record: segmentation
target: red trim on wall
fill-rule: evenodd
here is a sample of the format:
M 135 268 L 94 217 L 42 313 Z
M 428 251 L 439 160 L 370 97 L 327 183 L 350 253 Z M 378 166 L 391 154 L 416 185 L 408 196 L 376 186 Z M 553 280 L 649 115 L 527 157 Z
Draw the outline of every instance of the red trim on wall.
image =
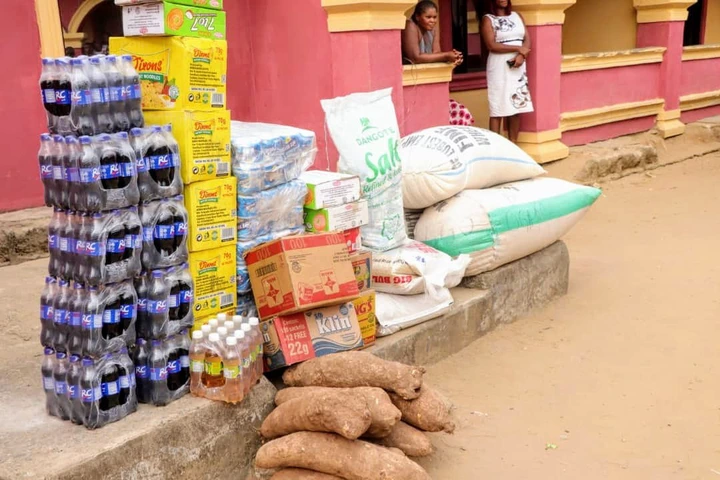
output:
M 686 111 L 681 113 L 681 121 L 684 123 L 690 123 L 698 121 L 703 119 L 720 115 L 720 106 L 711 106 L 706 108 L 691 110 Z
M 475 72 L 473 73 L 457 74 L 453 75 L 453 78 L 450 84 L 450 91 L 453 92 L 482 89 L 487 89 L 487 79 L 486 72 Z

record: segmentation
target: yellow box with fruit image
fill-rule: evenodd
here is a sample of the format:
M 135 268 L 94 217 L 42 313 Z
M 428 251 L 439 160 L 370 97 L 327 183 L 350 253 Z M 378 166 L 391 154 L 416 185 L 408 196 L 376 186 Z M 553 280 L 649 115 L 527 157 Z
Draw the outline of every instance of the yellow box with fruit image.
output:
M 229 178 L 231 169 L 230 122 L 230 111 L 226 110 L 216 111 L 148 111 L 144 113 L 146 124 L 150 125 L 155 124 L 160 125 L 171 124 L 174 135 L 178 142 L 181 161 L 182 176 L 185 184 L 225 177 Z
M 120 55 L 132 54 L 135 68 L 140 76 L 143 110 L 209 110 L 226 108 L 227 41 L 185 37 L 111 37 L 109 41 L 110 53 Z
M 189 256 L 190 271 L 194 284 L 194 315 L 200 318 L 232 310 L 236 305 L 236 248 L 234 245 L 200 252 L 191 252 Z

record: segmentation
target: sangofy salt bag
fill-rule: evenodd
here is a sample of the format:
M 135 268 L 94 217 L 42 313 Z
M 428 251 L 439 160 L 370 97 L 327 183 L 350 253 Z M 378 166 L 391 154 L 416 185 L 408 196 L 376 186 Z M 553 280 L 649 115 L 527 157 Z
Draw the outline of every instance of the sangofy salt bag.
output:
M 392 88 L 372 92 L 354 94 L 329 100 L 321 100 L 322 107 L 326 114 L 326 122 L 331 136 L 340 154 L 339 172 L 358 176 L 361 180 L 363 198 L 367 199 L 369 208 L 369 223 L 361 228 L 363 245 L 373 250 L 384 251 L 401 245 L 407 239 L 404 220 L 402 188 L 402 165 L 397 148 L 400 137 L 396 115 L 391 96 Z

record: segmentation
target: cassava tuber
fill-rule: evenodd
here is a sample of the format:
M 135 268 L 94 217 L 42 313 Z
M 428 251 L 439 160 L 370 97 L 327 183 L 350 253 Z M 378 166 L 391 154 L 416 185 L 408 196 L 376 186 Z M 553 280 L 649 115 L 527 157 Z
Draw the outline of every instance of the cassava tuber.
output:
M 347 480 L 432 480 L 423 468 L 408 458 L 383 447 L 357 440 L 348 440 L 336 434 L 309 432 L 298 432 L 268 442 L 259 449 L 256 458 L 256 468 L 273 469 L 294 467 L 312 470 L 338 476 Z
M 383 360 L 367 352 L 352 351 L 338 353 L 315 358 L 289 368 L 283 375 L 283 382 L 289 386 L 318 386 L 348 388 L 365 386 L 376 387 L 395 393 L 403 399 L 410 400 L 418 397 L 423 375 L 426 370 L 422 367 L 405 365 L 400 363 Z
M 331 390 L 314 392 L 288 401 L 282 404 L 270 413 L 263 423 L 260 429 L 261 435 L 266 438 L 274 438 L 300 431 L 327 432 L 333 432 L 349 439 L 356 439 L 367 431 L 371 423 L 371 416 L 364 397 L 339 390 Z
M 371 424 L 364 436 L 370 438 L 381 438 L 390 434 L 394 426 L 401 419 L 401 413 L 393 404 L 388 395 L 384 390 L 374 387 L 360 387 L 349 389 L 344 389 L 325 387 L 290 387 L 278 391 L 275 398 L 275 402 L 278 406 L 292 399 L 298 398 L 313 393 L 339 391 L 350 393 L 355 396 L 359 396 L 365 399 L 371 415 Z
M 269 479 L 271 480 L 343 480 L 343 478 L 332 475 L 304 469 L 288 468 L 290 469 L 284 469 L 277 472 Z
M 398 422 L 393 429 L 389 436 L 374 440 L 374 443 L 390 448 L 392 447 L 400 449 L 406 456 L 417 457 L 429 456 L 433 451 L 433 446 L 426 434 L 419 430 L 403 422 Z
M 419 397 L 411 401 L 407 401 L 398 395 L 390 394 L 391 399 L 395 405 L 402 413 L 402 420 L 407 423 L 424 431 L 433 432 L 444 431 L 448 433 L 453 433 L 455 426 L 450 414 L 449 402 L 438 392 L 427 385 L 423 385 L 421 389 Z

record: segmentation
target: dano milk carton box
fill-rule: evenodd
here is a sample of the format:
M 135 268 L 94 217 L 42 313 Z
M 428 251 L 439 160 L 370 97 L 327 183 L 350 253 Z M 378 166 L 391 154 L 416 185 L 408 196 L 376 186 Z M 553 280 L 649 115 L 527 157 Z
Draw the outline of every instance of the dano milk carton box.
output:
M 140 36 L 175 36 L 204 38 L 220 40 L 226 38 L 226 15 L 224 11 L 196 7 L 189 5 L 180 5 L 176 3 L 163 2 L 123 6 L 123 32 L 125 37 Z
M 179 144 L 183 182 L 187 184 L 200 181 L 224 177 L 229 177 L 231 164 L 230 148 L 230 110 L 219 110 L 215 111 L 148 111 L 144 112 L 146 124 L 155 125 L 172 124 L 173 133 Z
M 194 314 L 198 317 L 204 317 L 231 310 L 236 306 L 236 249 L 234 245 L 220 248 L 198 252 L 189 253 L 190 272 L 195 285 Z
M 362 332 L 353 302 L 344 303 L 276 317 L 261 323 L 261 330 L 264 341 L 264 358 L 266 370 L 271 370 L 305 361 L 314 358 L 334 353 L 362 348 L 364 345 Z
M 134 5 L 153 3 L 158 3 L 162 2 L 167 3 L 173 3 L 179 5 L 193 6 L 218 10 L 223 10 L 223 0 L 170 0 L 172 1 L 164 0 L 115 0 L 115 4 L 119 6 Z
M 229 245 L 235 245 L 237 238 L 237 220 L 236 216 L 237 202 L 237 181 L 231 177 L 224 179 L 211 180 L 185 185 L 185 205 L 188 212 L 189 221 L 188 226 L 188 249 L 192 252 L 211 249 Z
M 322 234 L 289 236 L 265 243 L 246 252 L 245 257 L 252 290 L 259 315 L 263 319 L 352 300 L 358 296 L 359 292 L 344 238 L 341 234 L 326 233 Z
M 109 43 L 110 53 L 120 55 L 129 54 L 133 56 L 134 65 L 139 75 L 142 93 L 142 110 L 209 110 L 226 108 L 227 42 L 223 40 L 216 40 L 182 37 L 111 37 Z

